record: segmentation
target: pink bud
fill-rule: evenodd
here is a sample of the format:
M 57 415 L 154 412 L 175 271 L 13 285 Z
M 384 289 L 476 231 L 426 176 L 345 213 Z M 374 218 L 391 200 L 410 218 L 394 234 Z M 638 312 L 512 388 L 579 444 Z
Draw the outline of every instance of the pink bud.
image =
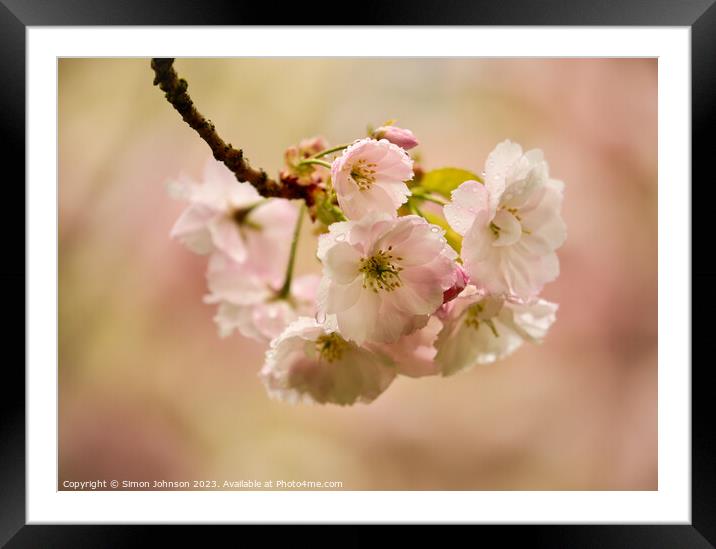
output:
M 469 278 L 463 267 L 456 263 L 455 276 L 455 281 L 452 287 L 444 291 L 443 298 L 443 304 L 447 303 L 459 295 L 469 282 Z
M 414 135 L 410 130 L 390 125 L 388 126 L 381 126 L 374 131 L 374 137 L 377 139 L 385 139 L 396 145 L 406 150 L 410 149 L 418 145 L 418 141 Z

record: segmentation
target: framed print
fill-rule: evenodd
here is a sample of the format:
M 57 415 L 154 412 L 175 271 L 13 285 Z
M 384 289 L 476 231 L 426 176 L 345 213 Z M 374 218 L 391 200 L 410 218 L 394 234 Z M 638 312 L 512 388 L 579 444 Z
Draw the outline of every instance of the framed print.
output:
M 24 252 L 6 215 L 11 260 L 4 276 L 16 289 L 25 280 L 25 370 L 10 362 L 3 425 L 1 540 L 10 547 L 62 544 L 123 545 L 137 537 L 160 541 L 153 524 L 498 524 L 500 538 L 549 546 L 709 547 L 716 539 L 712 434 L 707 426 L 705 367 L 691 358 L 692 327 L 705 335 L 706 323 L 692 322 L 692 280 L 708 283 L 715 274 L 701 255 L 692 276 L 692 238 L 706 238 L 708 217 L 692 214 L 692 183 L 709 158 L 705 136 L 712 126 L 716 11 L 710 1 L 659 4 L 632 2 L 594 6 L 518 3 L 426 6 L 420 11 L 365 5 L 354 26 L 279 26 L 289 13 L 264 13 L 264 6 L 210 10 L 187 3 L 107 6 L 84 3 L 5 2 L 2 8 L 4 162 L 21 168 L 26 216 Z M 10 340 L 20 340 L 18 323 L 9 322 Z

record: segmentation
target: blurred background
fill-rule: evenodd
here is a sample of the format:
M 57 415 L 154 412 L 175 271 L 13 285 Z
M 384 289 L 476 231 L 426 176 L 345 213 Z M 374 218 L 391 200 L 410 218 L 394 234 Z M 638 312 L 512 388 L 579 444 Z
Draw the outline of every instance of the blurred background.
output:
M 175 66 L 201 112 L 214 122 L 223 139 L 243 149 L 253 165 L 277 174 L 285 147 L 319 133 L 335 145 L 364 135 L 367 124 L 378 125 L 393 117 L 417 135 L 425 168 L 456 166 L 480 172 L 491 149 L 505 137 L 545 152 L 552 176 L 566 182 L 564 212 L 569 239 L 559 251 L 562 275 L 544 290 L 544 297 L 560 304 L 557 321 L 542 346 L 524 346 L 508 359 L 448 378 L 398 379 L 373 404 L 350 407 L 294 406 L 269 399 L 257 376 L 265 347 L 238 335 L 220 340 L 213 320 L 214 308 L 204 304 L 206 258 L 192 254 L 167 236 L 184 205 L 169 198 L 165 183 L 182 173 L 198 178 L 211 152 L 153 86 L 149 59 L 60 59 L 59 68 L 59 480 L 69 480 L 277 480 L 340 481 L 347 490 L 657 490 L 657 61 L 653 59 L 556 59 L 538 60 L 426 59 L 178 59 Z M 320 271 L 309 226 L 304 225 L 296 274 Z

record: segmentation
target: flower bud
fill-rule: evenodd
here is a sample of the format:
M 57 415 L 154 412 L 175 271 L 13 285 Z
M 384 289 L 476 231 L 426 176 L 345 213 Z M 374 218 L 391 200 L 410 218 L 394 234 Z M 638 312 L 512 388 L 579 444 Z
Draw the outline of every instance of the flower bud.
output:
M 285 167 L 280 171 L 280 179 L 282 183 L 290 185 L 317 185 L 324 181 L 327 175 L 326 169 L 312 164 L 307 164 L 301 165 L 300 162 L 328 148 L 328 144 L 322 136 L 303 139 L 298 145 L 293 145 L 287 148 L 284 154 Z
M 385 139 L 398 146 L 406 150 L 413 148 L 419 144 L 414 134 L 410 130 L 390 125 L 382 126 L 376 129 L 373 134 L 376 139 Z
M 460 294 L 469 282 L 469 277 L 460 264 L 456 264 L 455 273 L 455 281 L 452 287 L 444 291 L 443 296 L 443 304 L 447 303 L 452 300 Z

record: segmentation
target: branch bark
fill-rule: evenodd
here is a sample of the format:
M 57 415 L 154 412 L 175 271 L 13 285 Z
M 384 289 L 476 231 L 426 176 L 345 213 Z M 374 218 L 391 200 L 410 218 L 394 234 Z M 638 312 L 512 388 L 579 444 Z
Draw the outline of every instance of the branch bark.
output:
M 218 134 L 214 125 L 199 112 L 187 92 L 188 84 L 186 80 L 179 78 L 173 66 L 174 58 L 152 58 L 151 66 L 155 73 L 154 85 L 158 85 L 165 94 L 166 99 L 182 117 L 185 122 L 209 145 L 215 159 L 224 163 L 226 167 L 234 173 L 238 181 L 247 182 L 254 186 L 261 195 L 267 197 L 278 197 L 290 199 L 296 198 L 305 200 L 310 207 L 313 201 L 310 187 L 296 185 L 287 185 L 269 178 L 265 171 L 252 168 L 244 157 L 242 149 L 234 149 L 231 144 L 227 144 Z

